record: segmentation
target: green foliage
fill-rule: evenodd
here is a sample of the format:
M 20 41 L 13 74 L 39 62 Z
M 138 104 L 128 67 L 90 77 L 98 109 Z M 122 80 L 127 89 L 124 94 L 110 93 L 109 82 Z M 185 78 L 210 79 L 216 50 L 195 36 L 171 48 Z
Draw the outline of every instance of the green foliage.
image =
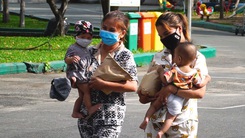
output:
M 51 70 L 51 66 L 49 62 L 45 62 L 44 65 L 44 72 L 50 72 Z

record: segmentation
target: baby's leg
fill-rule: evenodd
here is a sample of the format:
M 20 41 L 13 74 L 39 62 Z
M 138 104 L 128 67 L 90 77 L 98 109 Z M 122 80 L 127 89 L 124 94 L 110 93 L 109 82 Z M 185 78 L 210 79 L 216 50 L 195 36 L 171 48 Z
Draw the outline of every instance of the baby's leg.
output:
M 71 77 L 70 81 L 71 79 L 71 87 L 73 88 L 77 88 L 76 83 L 76 77 Z
M 82 118 L 85 116 L 83 116 L 81 112 L 80 114 L 80 108 L 83 101 L 83 92 L 78 89 L 79 96 L 76 100 L 74 106 L 73 111 L 71 116 L 74 118 Z
M 91 101 L 90 90 L 87 83 L 83 83 L 85 84 L 79 84 L 78 87 L 79 89 L 83 90 L 84 95 L 83 97 L 83 101 L 88 111 L 88 114 L 89 116 L 96 112 L 101 106 L 101 104 L 97 104 L 92 106 Z
M 169 130 L 176 117 L 176 114 L 175 116 L 170 114 L 168 111 L 166 114 L 166 117 L 164 123 L 162 127 L 158 133 L 158 134 L 157 138 L 161 138 L 161 136 Z
M 144 130 L 145 130 L 150 118 L 145 116 L 144 120 L 143 121 L 140 125 L 139 128 L 143 129 Z
M 148 122 L 149 122 L 150 117 L 158 110 L 163 106 L 159 99 L 156 100 L 152 103 L 147 111 L 144 119 L 140 126 L 141 129 L 145 130 L 146 127 Z

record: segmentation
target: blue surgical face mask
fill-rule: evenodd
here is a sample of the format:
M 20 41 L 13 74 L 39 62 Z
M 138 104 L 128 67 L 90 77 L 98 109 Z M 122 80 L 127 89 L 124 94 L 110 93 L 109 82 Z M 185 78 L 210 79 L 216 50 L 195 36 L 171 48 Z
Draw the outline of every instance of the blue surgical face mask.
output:
M 117 33 L 115 33 L 103 30 L 100 30 L 100 34 L 99 34 L 101 38 L 103 43 L 106 45 L 111 46 L 118 42 L 119 40 L 118 36 L 120 35 Z

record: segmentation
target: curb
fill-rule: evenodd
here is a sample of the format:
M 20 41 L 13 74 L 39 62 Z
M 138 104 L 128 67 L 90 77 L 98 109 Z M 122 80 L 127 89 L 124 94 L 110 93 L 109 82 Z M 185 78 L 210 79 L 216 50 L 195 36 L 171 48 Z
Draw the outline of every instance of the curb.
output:
M 237 27 L 230 25 L 226 25 L 218 24 L 210 22 L 202 21 L 192 21 L 192 26 L 195 27 L 199 27 L 211 29 L 217 30 L 230 32 L 234 33 L 235 32 L 235 28 Z
M 25 73 L 29 72 L 32 73 L 37 73 L 35 74 L 41 73 L 54 71 L 57 72 L 63 72 L 65 71 L 67 66 L 64 61 L 50 61 L 52 62 L 44 63 L 33 63 L 29 62 L 17 63 L 6 63 L 0 64 L 0 75 L 10 74 Z M 151 61 L 155 53 L 145 53 L 143 54 L 135 54 L 134 57 L 136 64 L 139 67 L 146 65 L 148 65 Z M 198 50 L 207 58 L 212 58 L 216 56 L 216 49 L 212 47 L 207 46 L 203 46 L 202 49 Z
M 141 54 L 136 54 L 134 55 L 134 59 L 136 63 L 136 64 L 138 67 L 149 64 L 151 61 L 155 53 L 145 53 Z
M 2 63 L 4 64 L 0 64 L 0 75 L 9 74 L 25 73 L 27 72 L 27 68 L 25 64 L 23 63 Z
M 208 46 L 205 46 L 205 45 L 201 47 L 205 47 L 200 50 L 199 51 L 207 58 L 211 58 L 216 57 L 216 49 L 212 47 Z

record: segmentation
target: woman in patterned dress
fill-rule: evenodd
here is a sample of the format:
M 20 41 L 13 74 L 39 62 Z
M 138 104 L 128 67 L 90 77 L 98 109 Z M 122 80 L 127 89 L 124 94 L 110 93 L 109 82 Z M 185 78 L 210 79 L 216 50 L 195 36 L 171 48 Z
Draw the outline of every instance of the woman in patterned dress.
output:
M 158 97 L 160 97 L 164 104 L 168 100 L 166 100 L 169 95 L 172 94 L 185 98 L 185 101 L 181 113 L 177 116 L 169 130 L 161 137 L 165 138 L 196 138 L 197 136 L 198 123 L 197 102 L 197 98 L 202 98 L 206 91 L 206 86 L 199 88 L 193 87 L 192 89 L 186 90 L 178 89 L 175 85 L 170 84 L 161 88 Z M 162 42 L 166 48 L 159 52 L 155 54 L 152 61 L 148 71 L 155 69 L 159 66 L 165 67 L 165 69 L 172 66 L 172 58 L 173 52 L 177 45 L 181 42 L 191 42 L 189 34 L 187 18 L 180 13 L 166 12 L 159 16 L 155 24 L 157 30 Z M 164 106 L 151 116 L 144 133 L 145 133 L 145 138 L 156 138 L 158 132 L 164 123 L 165 117 Z M 208 75 L 208 70 L 206 64 L 206 60 L 204 56 L 199 52 L 196 53 L 196 59 L 193 63 L 194 68 L 199 68 L 202 76 Z M 139 99 L 141 103 L 145 104 L 155 100 L 157 98 L 144 95 L 138 90 Z
M 96 69 L 103 61 L 109 53 L 121 67 L 128 72 L 133 79 L 128 81 L 114 82 L 105 81 L 97 77 L 91 77 L 89 84 L 90 89 L 91 87 L 91 101 L 93 105 L 102 104 L 102 106 L 92 115 L 87 119 L 82 118 L 78 120 L 78 127 L 80 134 L 81 138 L 118 138 L 121 131 L 124 120 L 126 108 L 125 98 L 126 94 L 125 92 L 135 92 L 137 89 L 137 69 L 132 52 L 125 48 L 124 44 L 125 38 L 128 28 L 129 20 L 122 12 L 118 11 L 109 12 L 103 19 L 101 25 L 100 35 L 102 42 L 98 45 L 94 47 L 90 47 L 89 50 L 92 56 L 91 72 L 91 76 Z M 113 92 L 107 95 L 101 89 L 105 89 L 113 91 Z M 81 108 L 81 112 L 86 115 L 86 109 L 83 105 Z

